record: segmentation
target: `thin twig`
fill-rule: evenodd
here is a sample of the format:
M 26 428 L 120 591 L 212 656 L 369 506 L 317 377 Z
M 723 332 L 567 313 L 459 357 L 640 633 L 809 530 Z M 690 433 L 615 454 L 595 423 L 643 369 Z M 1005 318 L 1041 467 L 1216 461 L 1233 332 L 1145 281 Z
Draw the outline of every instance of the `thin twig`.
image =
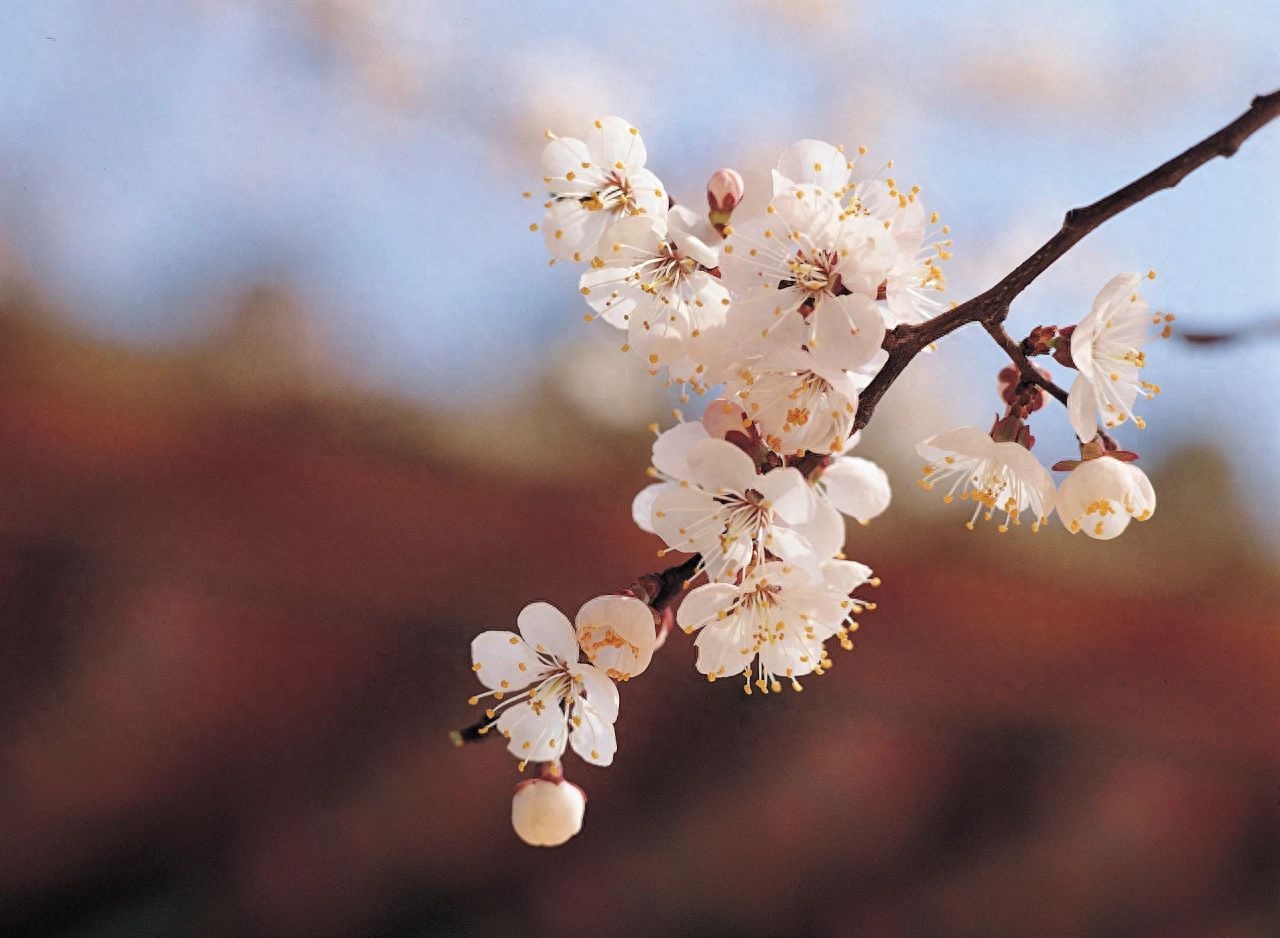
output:
M 926 322 L 914 326 L 902 324 L 886 334 L 883 348 L 890 353 L 886 362 L 861 395 L 854 430 L 866 427 L 883 395 L 920 351 L 964 325 L 977 322 L 998 325 L 1007 317 L 1012 300 L 1080 240 L 1109 219 L 1159 191 L 1176 186 L 1185 176 L 1216 157 L 1231 157 L 1248 137 L 1280 115 L 1280 91 L 1256 97 L 1247 111 L 1231 123 L 1140 178 L 1092 204 L 1067 211 L 1060 231 L 989 290 Z
M 1024 383 L 1037 385 L 1058 400 L 1065 406 L 1068 398 L 1067 392 L 1051 380 L 1045 377 L 1026 355 L 1019 344 L 1008 333 L 1001 322 L 983 321 L 983 326 L 997 344 L 1003 349 L 1020 372 Z

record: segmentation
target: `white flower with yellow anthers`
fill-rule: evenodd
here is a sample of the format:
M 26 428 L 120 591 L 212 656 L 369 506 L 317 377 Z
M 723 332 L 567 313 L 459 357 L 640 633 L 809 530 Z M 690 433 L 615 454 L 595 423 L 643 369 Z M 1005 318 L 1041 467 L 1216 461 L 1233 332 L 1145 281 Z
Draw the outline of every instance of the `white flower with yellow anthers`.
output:
M 885 228 L 873 218 L 847 215 L 833 196 L 816 187 L 801 185 L 783 191 L 770 202 L 765 219 L 728 227 L 721 251 L 721 271 L 735 298 L 732 320 L 740 326 L 744 346 L 766 357 L 774 350 L 806 347 L 818 363 L 827 369 L 858 370 L 880 356 L 885 327 L 875 297 L 894 260 L 895 245 Z
M 1135 465 L 1107 455 L 1079 463 L 1062 483 L 1058 492 L 1057 512 L 1064 525 L 1073 533 L 1082 532 L 1095 539 L 1107 540 L 1116 537 L 1126 529 L 1132 518 L 1142 522 L 1152 516 L 1156 506 L 1156 497 L 1148 477 Z
M 894 260 L 885 280 L 879 298 L 886 302 L 882 310 L 888 329 L 900 324 L 917 324 L 935 316 L 947 306 L 941 295 L 945 289 L 945 276 L 940 264 L 950 258 L 951 239 L 947 238 L 928 240 L 938 221 L 937 213 L 926 214 L 919 196 L 919 186 L 903 192 L 894 178 L 877 176 L 860 181 L 854 188 L 848 211 L 856 215 L 867 215 L 879 221 L 892 237 L 895 248 Z M 949 230 L 943 225 L 940 232 L 945 236 Z
M 517 784 L 512 803 L 512 822 L 515 832 L 524 842 L 533 846 L 559 846 L 581 831 L 586 805 L 586 795 L 582 789 L 555 772 L 548 776 L 523 780 Z
M 1139 395 L 1151 400 L 1159 390 L 1158 386 L 1140 379 L 1140 372 L 1147 362 L 1142 347 L 1149 340 L 1148 323 L 1164 324 L 1167 336 L 1172 315 L 1151 317 L 1148 305 L 1138 292 L 1143 277 L 1135 272 L 1117 275 L 1099 292 L 1088 315 L 1075 327 L 1070 340 L 1071 357 L 1079 373 L 1069 390 L 1068 411 L 1071 425 L 1082 442 L 1089 442 L 1097 436 L 1098 421 L 1108 430 L 1131 418 L 1140 429 L 1145 422 L 1134 414 L 1133 407 Z
M 583 140 L 552 135 L 541 156 L 542 178 L 550 193 L 543 225 L 546 246 L 555 259 L 587 262 L 597 251 L 597 245 L 607 226 L 624 217 L 646 214 L 658 218 L 665 217 L 669 200 L 660 180 L 645 167 L 646 149 L 637 129 L 621 118 L 612 115 L 596 121 Z
M 803 475 L 795 468 L 778 468 L 761 475 L 750 457 L 730 442 L 709 438 L 690 446 L 685 458 L 688 475 L 658 489 L 652 501 L 651 522 L 654 530 L 672 550 L 702 554 L 701 568 L 713 582 L 733 580 L 745 569 L 762 562 L 771 554 L 813 570 L 822 559 L 796 528 L 813 517 L 813 500 Z
M 501 703 L 485 712 L 491 722 L 479 731 L 483 734 L 495 727 L 508 741 L 508 750 L 524 763 L 558 760 L 568 745 L 586 761 L 602 766 L 611 764 L 616 747 L 614 726 L 620 702 L 615 684 L 597 667 L 579 662 L 579 637 L 563 613 L 543 601 L 526 605 L 517 618 L 519 634 L 507 631 L 486 631 L 472 641 L 473 671 L 490 692 L 470 698 L 473 704 L 490 695 Z
M 682 225 L 674 213 L 665 219 L 645 216 L 628 217 L 608 227 L 591 262 L 592 268 L 582 275 L 579 286 L 589 305 L 608 323 L 629 333 L 626 347 L 645 358 L 653 374 L 687 356 L 696 360 L 703 344 L 712 355 L 713 338 L 700 343 L 703 334 L 723 324 L 730 304 L 729 291 L 707 270 L 718 265 L 718 253 Z
M 854 166 L 841 147 L 813 139 L 803 139 L 790 146 L 783 154 L 773 174 L 773 192 L 775 196 L 800 185 L 811 186 L 821 189 L 839 201 L 848 190 L 850 179 Z
M 839 369 L 824 366 L 816 356 L 797 349 L 782 349 L 747 367 L 726 383 L 725 395 L 741 406 L 751 420 L 755 421 L 767 445 L 781 455 L 794 455 L 807 451 L 826 453 L 842 451 L 852 431 L 858 405 L 858 391 L 866 380 Z
M 811 673 L 821 674 L 830 664 L 824 646 L 825 640 L 838 635 L 843 646 L 852 648 L 849 633 L 852 616 L 866 604 L 847 595 L 868 578 L 869 570 L 858 563 L 841 568 L 839 560 L 824 563 L 817 579 L 781 561 L 770 561 L 756 567 L 738 583 L 710 583 L 692 590 L 678 609 L 677 622 L 687 634 L 698 630 L 696 668 L 711 680 L 738 673 L 746 677 L 745 692 L 750 694 L 752 683 L 765 693 L 780 691 L 784 679 L 796 690 L 802 689 L 797 679 Z
M 972 427 L 961 427 L 932 437 L 917 445 L 917 451 L 928 461 L 920 485 L 927 490 L 946 486 L 945 502 L 972 500 L 975 504 L 974 513 L 966 525 L 972 531 L 979 516 L 989 521 L 998 513 L 1005 515 L 997 528 L 1002 534 L 1020 523 L 1025 514 L 1032 518 L 1031 531 L 1038 531 L 1046 521 L 1055 504 L 1055 489 L 1051 475 L 1027 449 L 1015 442 L 994 442 L 987 433 Z

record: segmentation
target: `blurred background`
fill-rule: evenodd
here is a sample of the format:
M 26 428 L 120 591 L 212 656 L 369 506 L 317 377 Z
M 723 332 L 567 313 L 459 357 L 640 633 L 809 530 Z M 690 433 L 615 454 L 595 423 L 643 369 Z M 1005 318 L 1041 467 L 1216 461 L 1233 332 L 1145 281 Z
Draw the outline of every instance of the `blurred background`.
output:
M 572 136 L 599 115 L 618 112 L 641 127 L 654 169 L 680 201 L 699 205 L 704 179 L 721 164 L 742 169 L 757 210 L 778 152 L 801 135 L 868 147 L 952 226 L 951 295 L 959 301 L 988 286 L 1055 231 L 1065 209 L 1106 194 L 1221 126 L 1279 83 L 1274 3 L 895 3 L 847 0 L 583 4 L 432 0 L 55 0 L 0 6 L 0 934 L 55 936 L 920 935 L 1277 936 L 1280 924 L 1280 410 L 1275 406 L 1280 292 L 1280 125 L 1095 232 L 1017 301 L 1010 331 L 1077 320 L 1114 272 L 1156 268 L 1152 305 L 1177 314 L 1179 332 L 1237 335 L 1228 342 L 1158 342 L 1149 371 L 1166 392 L 1144 410 L 1150 429 L 1122 433 L 1159 490 L 1160 511 L 1113 543 L 964 531 L 964 515 L 918 489 L 914 441 L 954 425 L 989 421 L 1000 354 L 982 335 L 956 334 L 893 388 L 859 448 L 895 479 L 895 505 L 847 547 L 884 579 L 853 651 L 801 695 L 754 697 L 698 678 L 689 641 L 678 634 L 625 694 L 613 768 L 567 767 L 591 798 L 584 833 L 556 852 L 524 847 L 508 826 L 514 761 L 495 744 L 452 749 L 446 732 L 473 720 L 469 640 L 540 597 L 569 610 L 660 565 L 627 509 L 648 461 L 647 421 L 669 419 L 674 400 L 602 324 L 583 325 L 574 270 L 546 265 L 532 202 L 544 127 Z M 1073 456 L 1064 414 L 1047 408 L 1034 424 L 1043 461 Z

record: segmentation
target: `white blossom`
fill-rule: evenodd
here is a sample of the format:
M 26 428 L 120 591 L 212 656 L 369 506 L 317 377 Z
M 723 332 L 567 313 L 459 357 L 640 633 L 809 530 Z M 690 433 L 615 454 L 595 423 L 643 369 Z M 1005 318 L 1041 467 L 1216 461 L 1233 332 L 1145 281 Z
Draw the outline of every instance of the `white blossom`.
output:
M 733 322 L 739 331 L 743 350 L 765 356 L 763 367 L 767 368 L 771 350 L 806 348 L 820 367 L 852 371 L 866 366 L 880 354 L 885 328 L 875 297 L 894 259 L 894 243 L 877 220 L 845 214 L 834 197 L 820 188 L 802 185 L 781 191 L 770 203 L 765 218 L 727 228 L 720 263 L 725 282 L 734 293 Z
M 1075 467 L 1060 486 L 1057 507 L 1058 514 L 1064 525 L 1073 533 L 1083 532 L 1094 539 L 1107 540 L 1122 534 L 1132 519 L 1144 521 L 1151 517 L 1156 507 L 1156 495 L 1147 476 L 1133 463 L 1107 456 L 1084 461 Z
M 566 616 L 546 602 L 536 602 L 524 607 L 517 619 L 519 634 L 508 631 L 486 631 L 472 641 L 473 671 L 490 692 L 470 698 L 472 703 L 491 695 L 501 703 L 485 713 L 491 721 L 482 732 L 494 726 L 508 741 L 508 750 L 524 762 L 558 760 L 568 745 L 583 759 L 598 765 L 611 764 L 616 747 L 614 727 L 619 705 L 618 691 L 607 675 L 593 665 L 579 663 L 579 638 Z
M 581 831 L 586 805 L 586 795 L 580 787 L 562 778 L 534 778 L 521 781 L 516 787 L 512 802 L 512 822 L 515 832 L 524 842 L 533 846 L 559 846 Z
M 950 239 L 929 241 L 929 225 L 937 222 L 936 213 L 927 216 L 916 189 L 906 192 L 899 191 L 894 180 L 877 177 L 859 182 L 854 189 L 853 202 L 855 212 L 866 213 L 881 222 L 891 236 L 894 247 L 894 259 L 883 284 L 884 318 L 888 329 L 900 324 L 918 324 L 938 314 L 947 306 L 941 297 L 945 289 L 945 277 L 940 263 L 949 258 Z
M 778 468 L 761 475 L 750 457 L 730 442 L 709 438 L 690 446 L 685 457 L 687 477 L 674 480 L 655 494 L 652 503 L 652 527 L 671 549 L 702 554 L 702 567 L 712 581 L 731 580 L 750 565 L 763 561 L 768 553 L 808 567 L 819 562 L 810 544 L 794 527 L 812 518 L 813 502 L 803 475 L 795 468 Z
M 777 560 L 757 566 L 738 583 L 708 583 L 691 591 L 678 609 L 677 622 L 688 634 L 698 630 L 696 668 L 711 680 L 740 672 L 747 680 L 744 689 L 750 694 L 753 674 L 755 686 L 766 693 L 779 691 L 784 678 L 797 690 L 802 689 L 797 678 L 830 667 L 823 642 L 836 635 L 844 646 L 852 647 L 848 637 L 852 616 L 866 604 L 848 595 L 869 578 L 870 569 L 852 562 L 830 561 L 823 564 L 818 578 Z
M 1038 531 L 1053 510 L 1056 495 L 1052 477 L 1029 450 L 1014 442 L 994 442 L 987 433 L 972 427 L 961 427 L 930 438 L 917 445 L 917 451 L 928 461 L 920 485 L 926 489 L 948 485 L 943 501 L 950 504 L 958 495 L 960 500 L 972 500 L 975 504 L 974 513 L 965 526 L 972 530 L 980 515 L 990 521 L 998 511 L 1005 515 L 997 529 L 1003 533 L 1020 524 L 1022 514 L 1029 514 L 1032 518 L 1031 531 Z
M 729 290 L 707 270 L 718 266 L 718 253 L 684 226 L 674 213 L 665 219 L 637 215 L 619 220 L 606 230 L 588 271 L 581 276 L 580 288 L 590 306 L 608 323 L 628 333 L 627 347 L 647 360 L 652 374 L 686 356 L 697 363 L 705 346 L 708 360 L 716 354 L 711 340 L 699 342 L 705 332 L 723 324 L 730 304 Z
M 864 379 L 839 369 L 826 366 L 815 356 L 797 348 L 777 351 L 755 370 L 746 367 L 726 384 L 726 394 L 741 404 L 750 419 L 756 422 L 767 445 L 781 455 L 795 455 L 807 451 L 826 453 L 842 451 L 852 431 L 858 404 L 858 393 Z
M 1158 390 L 1157 386 L 1141 379 L 1140 372 L 1147 362 L 1142 347 L 1148 341 L 1149 307 L 1138 291 L 1143 276 L 1134 272 L 1116 276 L 1099 292 L 1088 315 L 1075 327 L 1070 340 L 1071 357 L 1079 372 L 1069 391 L 1068 411 L 1071 424 L 1082 443 L 1095 439 L 1099 420 L 1108 430 L 1131 418 L 1140 429 L 1146 425 L 1132 410 L 1140 394 L 1150 400 Z
M 610 116 L 595 121 L 584 139 L 552 136 L 543 151 L 541 160 L 542 178 L 550 193 L 543 227 L 545 243 L 553 258 L 585 262 L 595 253 L 601 237 L 610 223 L 629 216 L 646 215 L 661 219 L 667 214 L 668 198 L 660 180 L 645 167 L 646 149 L 638 131 L 622 118 Z

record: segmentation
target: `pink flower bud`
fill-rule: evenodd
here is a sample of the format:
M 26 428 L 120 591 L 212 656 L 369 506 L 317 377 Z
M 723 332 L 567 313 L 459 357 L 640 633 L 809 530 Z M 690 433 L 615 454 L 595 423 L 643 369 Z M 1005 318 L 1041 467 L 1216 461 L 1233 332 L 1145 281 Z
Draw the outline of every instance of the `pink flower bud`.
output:
M 738 172 L 730 168 L 721 168 L 711 175 L 707 185 L 707 197 L 710 210 L 709 219 L 714 227 L 722 233 L 729 220 L 732 213 L 743 198 L 745 187 L 742 177 Z
M 743 179 L 738 172 L 730 168 L 720 168 L 710 178 L 707 186 L 708 204 L 713 211 L 732 212 L 742 200 L 745 188 Z

